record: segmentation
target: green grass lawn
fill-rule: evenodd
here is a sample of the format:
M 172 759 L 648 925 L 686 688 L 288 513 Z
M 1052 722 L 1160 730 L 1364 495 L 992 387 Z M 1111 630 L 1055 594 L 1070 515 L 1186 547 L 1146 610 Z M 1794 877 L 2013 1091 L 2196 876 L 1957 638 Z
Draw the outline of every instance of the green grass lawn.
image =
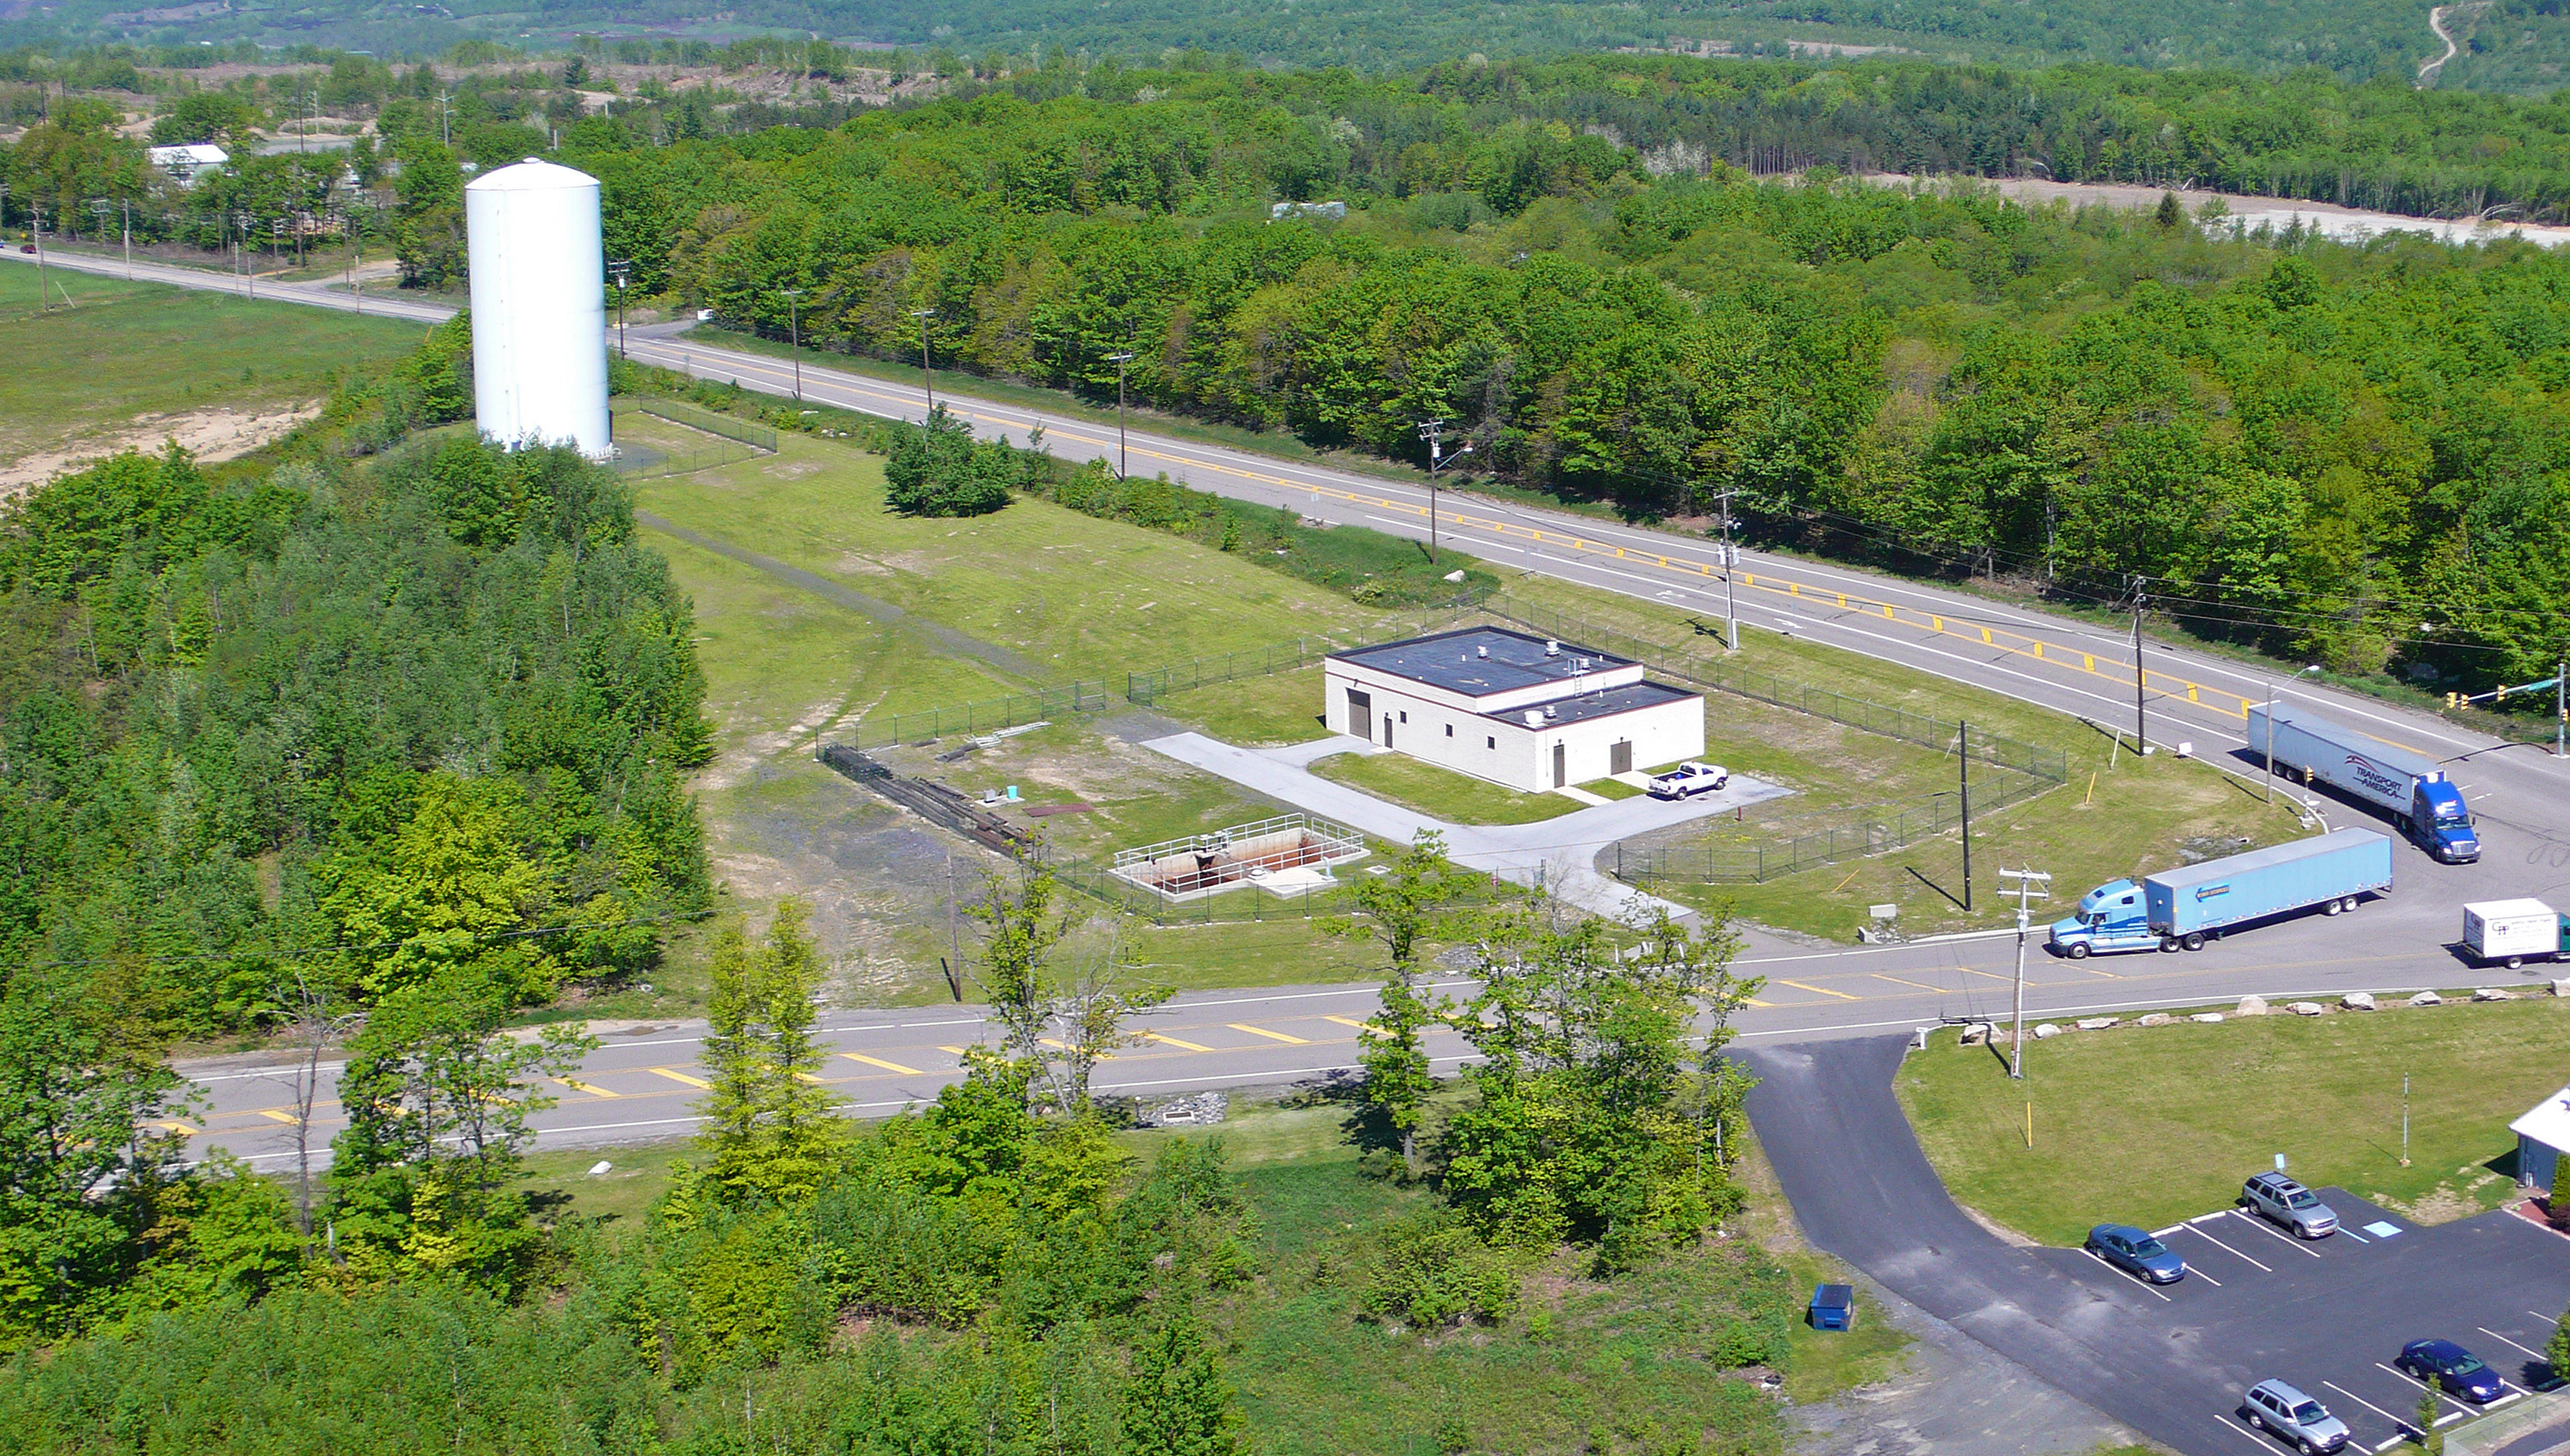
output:
M 2027 1046 L 2027 1083 L 2013 1085 L 1988 1049 L 1962 1049 L 1944 1035 L 1907 1061 L 1896 1083 L 1925 1149 L 1958 1201 L 2011 1228 L 2051 1244 L 2072 1245 L 2100 1221 L 2158 1227 L 2233 1203 L 2241 1180 L 2286 1153 L 2294 1176 L 2313 1186 L 2336 1185 L 2428 1222 L 2493 1208 L 2512 1189 L 2510 1121 L 2564 1082 L 2570 1001 L 2540 999 L 2303 1017 L 2286 1015 L 2071 1035 Z M 2409 1077 L 2410 1167 L 2400 1167 L 2403 1075 Z M 2031 1097 L 2036 1145 L 2029 1151 L 2022 1134 Z
M 329 311 L 51 268 L 44 273 L 50 310 L 40 309 L 36 268 L 0 265 L 0 356 L 10 363 L 0 374 L 0 462 L 136 429 L 139 417 L 183 414 L 208 408 L 265 409 L 321 400 L 341 372 L 380 369 L 414 349 L 426 330 L 418 323 Z
M 1344 754 L 1321 759 L 1311 766 L 1312 773 L 1414 808 L 1449 823 L 1465 825 L 1506 825 L 1539 822 L 1586 807 L 1562 795 L 1516 792 L 1394 752 L 1372 755 Z
M 1154 710 L 1183 721 L 1224 742 L 1247 747 L 1287 746 L 1329 736 L 1323 721 L 1323 670 L 1317 663 L 1306 667 L 1161 695 L 1153 704 Z

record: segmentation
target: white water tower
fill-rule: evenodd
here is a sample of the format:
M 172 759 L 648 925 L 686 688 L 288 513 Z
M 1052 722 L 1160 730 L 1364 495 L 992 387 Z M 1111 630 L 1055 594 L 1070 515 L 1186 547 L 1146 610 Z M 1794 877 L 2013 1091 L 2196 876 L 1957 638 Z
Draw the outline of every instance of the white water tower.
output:
M 532 158 L 475 178 L 465 188 L 468 234 L 477 422 L 481 434 L 505 446 L 569 444 L 594 461 L 610 457 L 604 268 L 599 182 L 578 171 Z

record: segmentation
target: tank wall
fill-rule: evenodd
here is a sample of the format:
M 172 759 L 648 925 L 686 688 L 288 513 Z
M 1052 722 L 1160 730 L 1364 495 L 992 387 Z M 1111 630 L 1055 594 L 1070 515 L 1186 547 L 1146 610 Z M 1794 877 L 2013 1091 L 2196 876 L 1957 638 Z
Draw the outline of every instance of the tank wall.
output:
M 593 460 L 610 456 L 604 277 L 598 186 L 466 188 L 477 422 L 481 434 L 504 444 L 570 444 Z

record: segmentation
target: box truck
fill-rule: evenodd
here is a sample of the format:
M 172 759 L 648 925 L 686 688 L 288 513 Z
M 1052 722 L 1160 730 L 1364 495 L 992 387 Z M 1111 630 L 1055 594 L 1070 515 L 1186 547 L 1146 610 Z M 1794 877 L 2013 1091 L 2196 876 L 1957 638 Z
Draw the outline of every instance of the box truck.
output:
M 2345 830 L 2303 841 L 2152 875 L 2137 883 L 2124 879 L 2096 888 L 2082 898 L 2075 913 L 2051 926 L 2049 946 L 2069 958 L 2128 951 L 2198 949 L 2230 927 L 2316 908 L 2334 915 L 2356 908 L 2363 897 L 2388 893 L 2392 882 L 2391 840 L 2372 831 Z
M 2476 863 L 2481 850 L 2464 796 L 2433 760 L 2295 708 L 2277 707 L 2271 723 L 2267 705 L 2249 708 L 2248 735 L 2250 751 L 2268 756 L 2273 771 L 2302 774 L 2306 782 L 2321 782 L 2388 815 L 2403 834 L 2444 864 Z
M 2570 915 L 2560 914 L 2540 900 L 2520 899 L 2464 905 L 2462 943 L 2474 959 L 2482 965 L 2501 964 L 2514 969 L 2530 959 L 2570 958 Z

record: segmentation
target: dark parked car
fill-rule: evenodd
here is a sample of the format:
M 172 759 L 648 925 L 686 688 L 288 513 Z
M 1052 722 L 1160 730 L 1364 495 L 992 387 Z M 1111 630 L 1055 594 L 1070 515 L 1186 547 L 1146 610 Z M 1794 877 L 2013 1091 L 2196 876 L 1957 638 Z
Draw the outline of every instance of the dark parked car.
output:
M 2086 1236 L 2085 1248 L 2106 1262 L 2151 1283 L 2173 1283 L 2185 1277 L 2187 1268 L 2183 1260 L 2147 1231 L 2131 1226 L 2099 1225 Z
M 2405 1344 L 2394 1363 L 2398 1368 L 2425 1382 L 2431 1379 L 2448 1393 L 2477 1404 L 2495 1400 L 2507 1390 L 2504 1381 L 2483 1361 L 2458 1344 L 2445 1339 L 2425 1339 Z

